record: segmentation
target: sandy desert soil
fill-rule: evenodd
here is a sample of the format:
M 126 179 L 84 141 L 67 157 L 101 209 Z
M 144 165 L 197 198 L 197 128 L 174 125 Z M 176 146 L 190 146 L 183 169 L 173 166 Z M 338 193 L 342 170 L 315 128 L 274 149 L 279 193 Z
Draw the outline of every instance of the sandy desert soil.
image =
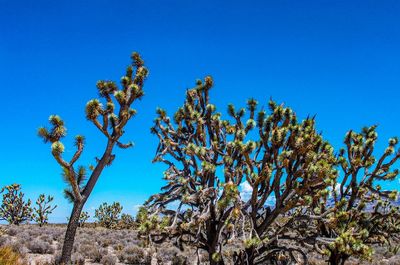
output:
M 166 243 L 153 247 L 145 247 L 142 241 L 138 240 L 137 233 L 135 230 L 109 230 L 99 227 L 94 228 L 79 228 L 76 239 L 74 249 L 73 260 L 74 264 L 84 264 L 93 265 L 101 264 L 105 265 L 128 264 L 174 265 L 197 264 L 197 255 L 194 250 L 186 248 L 183 252 L 170 243 Z M 26 264 L 35 265 L 48 265 L 53 264 L 59 255 L 65 230 L 65 226 L 57 225 L 50 225 L 43 227 L 35 225 L 7 226 L 0 226 L 0 246 L 10 246 L 24 257 Z M 376 246 L 373 260 L 369 261 L 361 261 L 353 258 L 346 263 L 350 265 L 363 264 L 400 265 L 400 252 L 395 254 L 396 250 L 391 251 L 387 248 L 380 246 Z M 309 258 L 310 264 L 319 265 L 326 264 L 323 257 L 319 256 L 314 253 L 309 253 Z M 206 253 L 200 253 L 201 264 L 208 264 Z M 226 263 L 230 265 L 229 248 L 225 253 Z

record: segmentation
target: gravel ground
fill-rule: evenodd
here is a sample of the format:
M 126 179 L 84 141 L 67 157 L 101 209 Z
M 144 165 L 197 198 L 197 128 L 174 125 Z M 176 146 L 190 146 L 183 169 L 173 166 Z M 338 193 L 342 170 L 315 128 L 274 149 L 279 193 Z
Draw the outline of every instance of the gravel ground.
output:
M 164 243 L 153 248 L 145 247 L 142 241 L 138 240 L 137 233 L 135 230 L 109 230 L 97 227 L 98 228 L 79 228 L 76 237 L 74 248 L 73 260 L 75 264 L 83 264 L 94 265 L 101 264 L 106 265 L 129 264 L 173 265 L 174 264 L 196 264 L 197 259 L 197 255 L 194 250 L 188 249 L 181 251 L 170 243 Z M 30 225 L 12 226 L 0 225 L 0 246 L 10 246 L 24 257 L 26 264 L 35 265 L 49 265 L 54 263 L 60 253 L 65 230 L 65 226 L 59 225 L 49 225 L 44 227 L 40 227 L 36 225 Z M 388 249 L 380 246 L 376 246 L 374 256 L 371 261 L 362 261 L 355 259 L 350 259 L 346 264 L 350 265 L 363 264 L 400 265 L 400 252 L 395 254 L 396 250 L 389 251 Z M 327 264 L 322 257 L 314 253 L 309 253 L 309 261 L 311 265 L 318 265 Z M 201 264 L 208 264 L 206 253 L 200 253 Z M 226 257 L 226 263 L 230 264 L 229 257 Z

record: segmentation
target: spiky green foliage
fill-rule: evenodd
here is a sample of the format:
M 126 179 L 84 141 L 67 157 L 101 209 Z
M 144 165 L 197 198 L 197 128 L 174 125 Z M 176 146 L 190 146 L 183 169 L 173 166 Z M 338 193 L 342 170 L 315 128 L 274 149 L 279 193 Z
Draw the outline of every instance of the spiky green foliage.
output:
M 79 227 L 84 227 L 85 223 L 87 222 L 90 217 L 89 213 L 86 211 L 82 211 L 79 218 Z
M 0 208 L 0 220 L 4 220 L 11 224 L 18 225 L 30 221 L 32 218 L 32 213 L 31 202 L 29 199 L 25 202 L 24 194 L 21 190 L 21 185 L 17 184 L 13 184 L 5 186 L 1 189 L 0 194 L 2 194 L 2 200 Z
M 39 224 L 40 227 L 48 223 L 48 217 L 54 210 L 57 206 L 57 205 L 52 206 L 51 204 L 54 199 L 54 197 L 50 196 L 50 195 L 46 197 L 45 194 L 40 194 L 38 198 L 35 203 L 36 203 L 36 205 L 33 209 L 32 219 Z
M 150 216 L 161 214 L 169 217 L 169 225 L 158 231 L 157 238 L 170 237 L 178 239 L 178 244 L 190 244 L 208 252 L 212 263 L 221 263 L 223 246 L 240 234 L 243 247 L 237 256 L 237 262 L 264 262 L 268 257 L 269 251 L 275 252 L 279 248 L 277 242 L 268 238 L 277 238 L 282 234 L 284 229 L 277 229 L 275 224 L 278 218 L 289 212 L 293 212 L 297 208 L 310 203 L 310 198 L 318 198 L 318 190 L 327 187 L 327 179 L 336 179 L 337 172 L 331 167 L 335 161 L 332 148 L 315 129 L 314 120 L 309 118 L 299 123 L 292 110 L 271 101 L 269 116 L 264 110 L 257 111 L 257 100 L 249 99 L 247 108 L 236 109 L 232 104 L 227 107 L 230 118 L 223 119 L 209 99 L 209 91 L 213 83 L 211 77 L 207 77 L 203 82 L 198 82 L 196 87 L 187 92 L 185 103 L 174 115 L 174 119 L 169 118 L 164 110 L 158 109 L 154 127 L 152 131 L 159 139 L 159 144 L 154 161 L 166 163 L 168 167 L 164 174 L 168 183 L 163 189 L 162 193 L 152 196 L 146 204 L 151 210 Z M 249 198 L 242 198 L 240 194 L 240 185 L 246 181 L 253 190 Z M 266 202 L 273 198 L 277 198 L 274 209 L 266 207 Z M 178 202 L 177 209 L 167 209 L 170 202 Z
M 95 219 L 96 217 L 98 223 L 102 226 L 109 229 L 113 228 L 117 228 L 116 227 L 119 221 L 121 212 L 123 207 L 121 206 L 119 202 L 114 202 L 110 205 L 108 205 L 105 201 L 104 203 L 100 205 L 98 209 L 95 210 Z
M 152 238 L 153 232 L 161 230 L 165 228 L 168 224 L 169 217 L 165 216 L 162 218 L 155 214 L 151 214 L 146 207 L 140 207 L 137 213 L 136 218 L 136 223 L 138 226 L 138 230 L 139 234 L 144 240 L 145 245 L 150 245 L 154 241 L 158 243 L 163 241 L 165 237 L 161 236 L 160 238 Z
M 121 148 L 127 148 L 134 145 L 130 142 L 125 144 L 120 142 L 119 139 L 124 133 L 124 127 L 131 118 L 136 114 L 136 110 L 132 109 L 131 106 L 134 101 L 142 98 L 144 94 L 142 87 L 149 71 L 144 66 L 144 62 L 137 53 L 132 53 L 132 64 L 127 69 L 126 73 L 121 79 L 121 89 L 112 81 L 97 81 L 97 87 L 100 97 L 105 100 L 105 104 L 101 103 L 100 99 L 93 99 L 88 102 L 85 109 L 87 119 L 91 121 L 106 137 L 108 141 L 107 149 L 102 158 L 97 160 L 97 166 L 93 166 L 93 172 L 98 173 L 106 165 L 110 165 L 115 157 L 111 152 L 114 144 Z M 85 183 L 86 173 L 81 165 L 75 170 L 74 164 L 80 157 L 85 145 L 85 139 L 82 135 L 75 136 L 75 145 L 77 149 L 69 161 L 63 159 L 63 155 L 65 147 L 61 140 L 66 136 L 67 130 L 63 120 L 57 115 L 51 115 L 49 119 L 51 129 L 40 127 L 37 134 L 43 139 L 45 143 L 50 142 L 52 154 L 63 169 L 63 175 L 69 187 L 66 189 L 65 194 L 68 199 L 73 202 L 82 200 Z
M 94 165 L 90 165 L 91 173 L 87 175 L 83 167 L 76 167 L 76 163 L 80 158 L 85 146 L 85 140 L 83 136 L 75 136 L 75 142 L 76 150 L 70 159 L 66 159 L 64 155 L 70 152 L 64 152 L 66 148 L 62 142 L 67 130 L 63 121 L 59 116 L 55 115 L 50 116 L 50 129 L 42 127 L 38 131 L 38 135 L 43 139 L 45 143 L 51 143 L 51 152 L 56 161 L 60 164 L 63 170 L 63 176 L 67 183 L 67 187 L 64 193 L 66 198 L 71 201 L 74 205 L 67 231 L 61 257 L 61 263 L 69 263 L 71 258 L 72 248 L 80 213 L 86 201 L 90 195 L 100 176 L 105 167 L 111 165 L 115 158 L 113 151 L 115 146 L 125 149 L 133 146 L 132 142 L 122 143 L 120 139 L 125 134 L 125 127 L 129 120 L 136 115 L 136 111 L 132 107 L 133 102 L 142 98 L 144 94 L 143 88 L 144 82 L 148 75 L 148 71 L 143 61 L 138 53 L 134 52 L 131 57 L 132 63 L 128 66 L 124 75 L 121 79 L 121 86 L 119 87 L 115 82 L 107 80 L 97 81 L 97 87 L 100 99 L 92 99 L 86 105 L 85 111 L 86 117 L 105 137 L 106 143 L 104 151 L 99 158 L 97 157 Z
M 129 214 L 123 213 L 121 216 L 120 220 L 118 221 L 117 228 L 120 229 L 132 229 L 132 228 L 136 227 L 136 225 L 135 220 L 133 216 Z
M 328 189 L 324 191 L 324 195 L 314 202 L 307 210 L 313 218 L 304 218 L 308 224 L 307 231 L 300 229 L 299 237 L 312 243 L 318 251 L 327 256 L 330 264 L 343 264 L 349 257 L 354 256 L 364 259 L 369 259 L 373 254 L 372 243 L 386 244 L 390 242 L 391 238 L 400 234 L 400 215 L 399 208 L 392 203 L 397 197 L 397 191 L 382 190 L 381 184 L 395 179 L 398 174 L 398 169 L 393 166 L 400 157 L 400 151 L 394 151 L 398 141 L 395 137 L 389 140 L 389 144 L 385 151 L 378 157 L 374 156 L 377 137 L 376 126 L 363 128 L 361 134 L 353 131 L 348 132 L 344 140 L 345 146 L 338 155 L 337 165 L 341 174 L 340 178 L 330 180 Z

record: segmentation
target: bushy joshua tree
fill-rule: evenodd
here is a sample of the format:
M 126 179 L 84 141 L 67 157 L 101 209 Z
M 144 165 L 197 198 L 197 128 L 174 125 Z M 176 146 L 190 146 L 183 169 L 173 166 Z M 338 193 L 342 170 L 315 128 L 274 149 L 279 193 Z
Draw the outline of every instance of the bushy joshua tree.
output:
M 54 197 L 50 196 L 50 195 L 46 197 L 45 194 L 40 194 L 37 200 L 36 201 L 36 205 L 33 209 L 32 219 L 39 224 L 40 227 L 44 226 L 43 225 L 48 223 L 48 218 L 49 214 L 51 214 L 57 206 L 57 205 L 52 206 L 51 203 L 54 199 Z
M 164 232 L 165 227 L 169 225 L 169 221 L 170 219 L 168 215 L 167 215 L 162 218 L 157 214 L 152 213 L 145 207 L 140 207 L 137 213 L 136 217 L 136 221 L 138 228 L 139 236 L 144 239 L 144 244 L 147 246 L 153 243 L 152 237 L 155 231 L 156 233 L 160 232 Z M 166 238 L 164 234 L 160 239 L 156 240 L 158 244 Z
M 133 216 L 129 214 L 123 213 L 121 216 L 120 220 L 119 220 L 117 225 L 118 229 L 130 229 L 134 227 L 135 227 L 135 220 Z
M 252 99 L 248 101 L 249 114 L 245 120 L 246 109 L 236 111 L 233 105 L 228 106 L 228 112 L 231 118 L 224 120 L 209 100 L 209 91 L 213 83 L 211 77 L 206 77 L 204 82 L 198 81 L 195 88 L 187 91 L 185 103 L 175 114 L 172 120 L 163 109 L 158 109 L 158 117 L 151 131 L 160 138 L 155 160 L 169 165 L 164 174 L 168 184 L 162 188 L 164 192 L 151 197 L 146 205 L 150 210 L 150 216 L 160 214 L 169 218 L 167 226 L 156 226 L 159 230 L 153 233 L 153 240 L 160 241 L 168 237 L 177 239 L 178 244 L 189 244 L 209 252 L 210 264 L 223 264 L 222 249 L 225 244 L 240 236 L 243 247 L 236 256 L 236 262 L 241 264 L 254 262 L 264 264 L 266 259 L 273 259 L 274 254 L 287 249 L 278 245 L 279 236 L 284 229 L 275 225 L 278 218 L 300 206 L 311 203 L 310 198 L 327 185 L 325 180 L 337 176 L 331 165 L 335 160 L 330 147 L 315 130 L 313 118 L 298 123 L 294 113 L 289 109 L 270 102 L 271 114 L 267 115 L 265 111 L 256 112 L 257 102 Z M 253 189 L 250 197 L 246 202 L 240 195 L 240 187 L 246 180 Z M 274 196 L 276 201 L 273 209 L 266 207 L 266 202 Z M 170 207 L 171 202 L 178 202 L 177 207 Z
M 0 220 L 4 220 L 11 224 L 18 225 L 22 223 L 30 221 L 32 218 L 32 214 L 31 201 L 28 199 L 26 202 L 24 199 L 24 194 L 21 190 L 21 185 L 17 184 L 13 184 L 5 186 L 1 189 L 0 194 L 2 194 L 2 202 L 0 208 Z
M 251 193 L 248 199 L 244 198 L 242 210 L 244 222 L 251 229 L 242 229 L 244 248 L 236 257 L 236 264 L 264 264 L 269 261 L 278 259 L 281 255 L 294 259 L 299 253 L 301 258 L 306 259 L 306 255 L 300 248 L 288 246 L 281 241 L 289 238 L 285 235 L 291 232 L 291 222 L 302 207 L 309 205 L 322 195 L 321 191 L 327 186 L 330 181 L 336 179 L 338 173 L 334 168 L 335 160 L 333 149 L 329 143 L 323 140 L 322 136 L 316 131 L 314 118 L 308 118 L 298 123 L 295 113 L 291 109 L 276 105 L 273 101 L 269 101 L 270 114 L 262 110 L 257 112 L 257 102 L 249 99 L 247 108 L 250 113 L 246 119 L 242 109 L 235 113 L 234 106 L 229 106 L 228 112 L 236 121 L 236 133 L 243 133 L 241 140 L 254 134 L 253 148 L 246 151 L 237 150 L 236 153 L 242 155 L 243 167 L 237 172 L 237 166 L 230 171 L 243 175 L 251 188 Z M 273 201 L 272 205 L 265 205 L 269 201 Z
M 361 258 L 368 259 L 373 255 L 372 243 L 387 243 L 394 235 L 399 235 L 400 229 L 400 213 L 398 208 L 391 202 L 397 198 L 397 191 L 382 190 L 381 184 L 395 179 L 400 171 L 392 167 L 400 157 L 400 150 L 396 151 L 395 148 L 398 142 L 397 138 L 390 139 L 388 146 L 381 156 L 375 157 L 374 153 L 375 145 L 377 139 L 376 126 L 364 128 L 360 134 L 353 131 L 348 132 L 344 140 L 345 146 L 338 155 L 338 163 L 340 178 L 331 180 L 330 187 L 320 199 L 313 202 L 312 207 L 308 207 L 308 213 L 303 220 L 308 224 L 299 230 L 298 238 L 302 238 L 317 249 L 321 253 L 327 255 L 329 264 L 343 264 L 351 256 L 357 256 Z
M 119 89 L 115 82 L 109 81 L 98 81 L 97 86 L 100 97 L 104 99 L 105 106 L 97 99 L 90 100 L 86 106 L 86 116 L 88 120 L 92 122 L 105 137 L 106 145 L 104 152 L 101 157 L 96 159 L 95 165 L 91 167 L 92 171 L 89 175 L 86 182 L 86 171 L 80 167 L 77 168 L 75 164 L 82 154 L 84 147 L 84 137 L 79 135 L 75 137 L 75 145 L 77 150 L 69 160 L 66 160 L 63 155 L 65 148 L 61 141 L 66 135 L 66 128 L 64 122 L 59 116 L 55 115 L 50 116 L 49 120 L 52 127 L 50 129 L 40 128 L 38 132 L 39 136 L 46 142 L 51 143 L 51 153 L 55 159 L 63 168 L 68 187 L 65 194 L 73 201 L 73 208 L 65 236 L 61 258 L 61 263 L 66 264 L 70 262 L 71 256 L 76 230 L 79 224 L 79 218 L 84 205 L 91 193 L 97 181 L 105 167 L 111 165 L 115 157 L 113 150 L 115 146 L 122 148 L 132 147 L 132 143 L 125 144 L 120 142 L 120 138 L 125 133 L 124 128 L 128 122 L 137 112 L 130 107 L 136 99 L 141 99 L 144 94 L 143 89 L 144 82 L 148 73 L 143 61 L 140 57 L 138 53 L 132 53 L 132 64 L 127 68 L 126 73 L 121 79 L 122 87 Z
M 82 211 L 79 218 L 79 227 L 84 227 L 85 224 L 90 217 L 89 213 L 86 211 Z
M 110 205 L 104 202 L 104 203 L 100 205 L 98 209 L 95 210 L 95 218 L 97 218 L 99 225 L 109 229 L 114 228 L 115 228 L 119 221 L 121 212 L 123 207 L 121 206 L 119 202 L 114 202 Z

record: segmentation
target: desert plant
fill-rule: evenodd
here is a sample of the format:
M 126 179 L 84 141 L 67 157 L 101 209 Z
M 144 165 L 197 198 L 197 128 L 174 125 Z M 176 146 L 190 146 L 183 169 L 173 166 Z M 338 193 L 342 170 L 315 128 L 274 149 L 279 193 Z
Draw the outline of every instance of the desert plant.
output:
M 397 197 L 397 191 L 384 190 L 380 187 L 384 183 L 394 180 L 400 171 L 393 166 L 400 157 L 400 150 L 396 152 L 395 148 L 398 142 L 397 138 L 390 139 L 388 147 L 378 158 L 374 154 L 377 139 L 376 126 L 363 128 L 361 133 L 349 131 L 344 140 L 345 148 L 341 149 L 338 155 L 338 163 L 340 178 L 331 180 L 329 187 L 319 200 L 315 200 L 307 210 L 305 215 L 300 218 L 307 223 L 307 228 L 300 229 L 298 238 L 303 238 L 310 243 L 322 254 L 328 256 L 328 262 L 333 265 L 344 264 L 349 257 L 354 256 L 364 259 L 371 259 L 373 252 L 372 244 L 384 244 L 400 234 L 400 214 L 399 209 L 393 202 Z
M 2 198 L 2 202 L 0 208 L 0 220 L 4 220 L 11 224 L 18 225 L 22 223 L 30 221 L 32 218 L 32 214 L 31 201 L 28 199 L 26 202 L 24 199 L 24 194 L 21 190 L 21 186 L 18 184 L 12 184 L 6 186 L 1 189 L 0 194 L 3 193 Z
M 185 243 L 208 252 L 210 264 L 223 264 L 222 247 L 240 235 L 243 246 L 236 258 L 238 263 L 246 262 L 251 265 L 258 254 L 264 255 L 258 258 L 258 262 L 265 262 L 269 254 L 281 250 L 275 240 L 267 240 L 271 236 L 278 240 L 282 231 L 273 226 L 280 217 L 300 206 L 309 203 L 310 197 L 326 186 L 325 178 L 336 178 L 336 173 L 331 166 L 334 161 L 331 147 L 315 130 L 314 119 L 309 118 L 299 123 L 292 110 L 276 104 L 270 100 L 271 115 L 262 110 L 257 113 L 257 101 L 250 99 L 247 106 L 249 113 L 246 119 L 246 110 L 243 108 L 236 111 L 233 105 L 228 106 L 229 119 L 223 119 L 209 99 L 209 91 L 213 83 L 211 77 L 206 77 L 204 82 L 198 81 L 196 87 L 187 92 L 185 103 L 174 115 L 172 120 L 162 108 L 157 110 L 158 116 L 151 131 L 160 139 L 154 162 L 162 162 L 169 165 L 163 176 L 168 182 L 162 193 L 152 196 L 145 204 L 151 210 L 150 216 L 161 214 L 167 218 L 167 225 L 154 227 L 159 228 L 152 238 L 156 241 L 161 241 L 168 237 L 177 239 L 178 245 Z M 252 194 L 248 200 L 241 198 L 240 187 L 246 181 L 252 188 Z M 272 209 L 265 204 L 270 198 L 275 198 L 275 203 Z M 171 207 L 170 202 L 178 202 L 177 208 Z M 147 218 L 148 222 L 153 219 Z
M 79 218 L 79 227 L 84 227 L 85 224 L 90 217 L 89 213 L 86 211 L 82 211 Z
M 23 261 L 22 257 L 10 247 L 8 246 L 4 246 L 0 247 L 0 264 L 5 265 L 24 265 L 25 263 Z
M 101 260 L 100 263 L 104 265 L 113 265 L 117 264 L 117 257 L 110 254 L 106 254 L 108 255 L 104 255 Z
M 131 245 L 133 246 L 127 246 L 119 253 L 119 257 L 120 261 L 125 263 L 128 264 L 141 264 L 145 265 L 151 263 L 151 257 L 148 252 L 144 249 L 137 246 Z
M 27 243 L 27 247 L 32 253 L 39 254 L 52 254 L 54 253 L 54 249 L 51 244 L 45 241 L 38 239 L 33 239 Z
M 68 187 L 65 191 L 65 195 L 72 201 L 73 207 L 67 228 L 60 263 L 65 264 L 70 262 L 76 230 L 79 224 L 79 220 L 81 212 L 86 202 L 105 167 L 110 166 L 115 158 L 113 151 L 114 147 L 128 148 L 134 145 L 131 143 L 124 144 L 119 140 L 124 133 L 124 128 L 130 119 L 136 114 L 136 110 L 132 109 L 131 106 L 135 100 L 141 99 L 144 94 L 143 89 L 143 85 L 148 73 L 143 61 L 137 52 L 131 55 L 132 63 L 127 69 L 125 74 L 121 79 L 122 87 L 120 90 L 115 83 L 111 81 L 101 81 L 97 82 L 97 87 L 101 98 L 105 98 L 105 106 L 97 99 L 90 100 L 86 106 L 86 118 L 94 124 L 105 137 L 106 141 L 106 146 L 104 152 L 99 159 L 97 157 L 95 165 L 91 166 L 92 171 L 86 182 L 86 171 L 84 167 L 76 167 L 75 163 L 79 160 L 84 148 L 84 137 L 79 135 L 75 137 L 75 144 L 77 149 L 69 161 L 65 159 L 63 155 L 65 147 L 61 141 L 66 135 L 66 128 L 63 120 L 58 115 L 51 115 L 49 119 L 51 125 L 51 129 L 47 129 L 43 127 L 38 130 L 38 134 L 43 139 L 45 143 L 51 143 L 51 152 L 56 161 L 60 164 L 64 172 L 64 177 L 67 183 Z
M 37 200 L 36 201 L 36 205 L 33 209 L 32 219 L 39 224 L 40 228 L 41 227 L 48 222 L 48 218 L 49 214 L 51 214 L 57 206 L 57 205 L 52 206 L 51 203 L 55 197 L 49 196 L 46 197 L 44 194 L 40 194 Z
M 135 227 L 135 220 L 133 216 L 132 215 L 123 213 L 121 216 L 120 220 L 118 222 L 117 227 L 120 229 L 130 229 L 134 227 Z
M 104 203 L 100 205 L 98 209 L 95 210 L 95 218 L 97 218 L 99 224 L 104 227 L 107 228 L 115 228 L 119 221 L 121 212 L 123 207 L 121 206 L 119 202 L 114 202 L 110 205 L 104 202 Z

